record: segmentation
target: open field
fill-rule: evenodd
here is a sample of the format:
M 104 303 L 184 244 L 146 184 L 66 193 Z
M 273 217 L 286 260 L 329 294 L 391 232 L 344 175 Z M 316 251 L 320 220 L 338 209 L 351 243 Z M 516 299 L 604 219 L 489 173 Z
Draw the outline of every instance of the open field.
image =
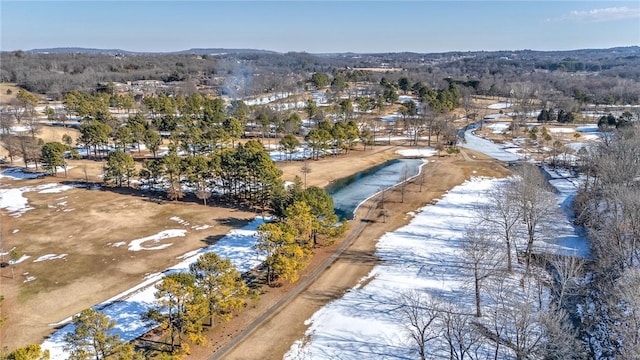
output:
M 4 189 L 29 187 L 36 190 L 23 193 L 32 209 L 18 217 L 10 216 L 4 209 L 1 216 L 2 246 L 5 252 L 13 248 L 31 257 L 15 265 L 15 279 L 10 266 L 0 269 L 1 294 L 5 297 L 2 316 L 7 318 L 7 323 L 0 330 L 0 343 L 11 348 L 39 342 L 52 330 L 51 323 L 56 323 L 84 309 L 107 299 L 141 282 L 145 275 L 163 270 L 176 262 L 175 258 L 191 250 L 202 247 L 216 240 L 233 228 L 242 225 L 256 215 L 244 210 L 210 206 L 205 207 L 193 202 L 158 202 L 143 194 L 128 192 L 120 193 L 106 189 L 73 188 L 55 193 L 41 193 L 37 190 L 46 184 L 69 181 L 74 173 L 83 176 L 79 167 L 66 179 L 58 177 L 35 180 L 14 180 L 2 179 Z M 173 244 L 163 250 L 129 251 L 126 245 L 115 246 L 119 243 L 147 237 L 169 229 L 186 230 L 186 236 L 162 240 L 160 244 Z M 59 259 L 34 262 L 44 255 L 61 255 Z

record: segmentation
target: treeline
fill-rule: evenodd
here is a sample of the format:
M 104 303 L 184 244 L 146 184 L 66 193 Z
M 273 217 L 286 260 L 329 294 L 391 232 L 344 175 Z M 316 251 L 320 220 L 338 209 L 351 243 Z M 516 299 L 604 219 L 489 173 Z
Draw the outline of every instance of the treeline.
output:
M 638 331 L 640 327 L 640 152 L 640 129 L 636 124 L 619 128 L 603 138 L 602 142 L 584 154 L 581 166 L 587 179 L 575 202 L 577 221 L 588 230 L 592 260 L 588 269 L 589 275 L 575 293 L 580 294 L 578 305 L 579 329 L 594 359 L 637 359 L 640 355 L 640 339 Z
M 198 89 L 206 89 L 215 95 L 247 96 L 259 93 L 302 89 L 312 73 L 323 72 L 338 75 L 346 71 L 352 76 L 346 81 L 362 81 L 379 82 L 383 76 L 394 82 L 400 77 L 409 77 L 435 88 L 443 88 L 441 79 L 452 78 L 474 89 L 477 94 L 507 96 L 510 91 L 510 83 L 526 81 L 549 91 L 560 91 L 564 97 L 573 97 L 575 88 L 588 95 L 590 103 L 625 104 L 638 104 L 640 72 L 638 47 L 605 50 L 582 50 L 570 52 L 505 51 L 501 52 L 467 52 L 436 54 L 397 53 L 393 54 L 350 54 L 316 55 L 294 52 L 283 54 L 264 52 L 231 53 L 222 55 L 186 54 L 142 54 L 118 56 L 95 54 L 37 54 L 19 51 L 2 53 L 2 63 L 0 67 L 0 81 L 13 82 L 29 90 L 60 100 L 65 93 L 75 90 L 90 91 L 107 82 L 123 82 L 139 80 L 158 80 L 173 85 L 170 91 L 186 95 Z M 404 71 L 365 73 L 356 67 L 380 67 L 384 65 Z
M 168 83 L 174 83 L 180 89 L 180 82 L 188 83 L 182 92 L 187 94 L 199 87 L 209 87 L 217 95 L 238 92 L 237 86 L 242 85 L 242 95 L 250 95 L 265 92 L 291 90 L 309 71 L 326 71 L 332 68 L 325 59 L 303 53 L 272 54 L 268 53 L 225 54 L 219 55 L 173 54 L 142 54 L 117 56 L 104 54 L 37 54 L 20 51 L 2 52 L 2 63 L 0 67 L 0 82 L 16 83 L 21 87 L 36 93 L 44 94 L 53 99 L 60 100 L 64 94 L 74 90 L 89 92 L 95 90 L 99 85 L 110 81 L 122 83 L 144 80 L 156 80 Z
M 133 180 L 139 180 L 142 187 L 146 189 L 165 191 L 169 200 L 182 199 L 185 195 L 184 189 L 187 188 L 205 203 L 214 194 L 264 208 L 269 202 L 275 189 L 283 186 L 280 179 L 281 173 L 259 142 L 254 140 L 208 154 L 179 156 L 175 150 L 170 150 L 167 155 L 159 159 L 148 159 L 143 161 L 142 168 L 138 171 L 133 157 L 128 153 L 117 151 L 109 152 L 106 160 L 104 180 L 107 185 L 130 186 Z

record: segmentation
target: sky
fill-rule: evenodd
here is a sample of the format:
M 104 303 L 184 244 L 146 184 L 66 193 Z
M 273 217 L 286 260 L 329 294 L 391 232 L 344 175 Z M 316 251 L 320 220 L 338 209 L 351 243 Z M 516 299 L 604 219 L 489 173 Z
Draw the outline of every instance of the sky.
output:
M 319 53 L 354 52 L 358 53 L 407 51 L 424 53 L 454 51 L 503 50 L 562 50 L 640 45 L 640 1 L 482 1 L 324 1 L 302 0 L 278 1 L 204 1 L 106 1 L 96 0 L 74 1 L 22 1 L 0 0 L 0 49 L 4 51 L 59 47 L 84 47 L 149 52 L 179 51 L 194 48 L 246 48 L 270 50 L 279 52 L 300 51 Z

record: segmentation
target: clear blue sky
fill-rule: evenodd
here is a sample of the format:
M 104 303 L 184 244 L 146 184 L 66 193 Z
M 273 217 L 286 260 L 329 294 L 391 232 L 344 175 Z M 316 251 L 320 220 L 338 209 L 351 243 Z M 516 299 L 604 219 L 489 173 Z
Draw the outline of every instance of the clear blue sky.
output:
M 0 0 L 1 38 L 0 49 L 7 50 L 60 47 L 116 48 L 133 51 L 174 51 L 192 48 L 252 48 L 278 51 L 335 52 L 396 52 L 401 51 L 430 52 L 486 50 L 558 50 L 640 45 L 640 1 L 428 1 L 176 1 L 14 1 Z

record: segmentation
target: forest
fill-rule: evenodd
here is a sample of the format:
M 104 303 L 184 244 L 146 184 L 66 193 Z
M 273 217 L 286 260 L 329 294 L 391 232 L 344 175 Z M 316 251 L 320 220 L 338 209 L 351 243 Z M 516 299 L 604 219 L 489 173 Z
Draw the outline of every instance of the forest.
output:
M 450 78 L 460 81 L 473 81 L 475 93 L 504 96 L 513 90 L 514 83 L 526 83 L 538 88 L 540 96 L 566 99 L 581 104 L 638 104 L 640 69 L 640 49 L 636 46 L 622 48 L 562 51 L 528 51 L 461 52 L 430 54 L 403 53 L 375 54 L 332 54 L 282 53 L 246 50 L 231 50 L 223 52 L 218 49 L 194 49 L 185 52 L 162 54 L 132 53 L 115 50 L 108 51 L 73 49 L 3 52 L 0 67 L 0 82 L 16 83 L 27 90 L 46 95 L 60 101 L 65 93 L 75 90 L 94 92 L 100 83 L 157 80 L 175 84 L 175 91 L 187 94 L 197 89 L 216 95 L 227 94 L 244 96 L 283 91 L 290 92 L 303 89 L 310 74 L 318 72 L 335 73 L 351 69 L 388 67 L 402 71 L 374 72 L 351 71 L 351 80 L 378 83 L 383 76 L 392 82 L 405 75 L 416 81 L 421 81 L 433 88 L 442 88 L 443 79 Z

